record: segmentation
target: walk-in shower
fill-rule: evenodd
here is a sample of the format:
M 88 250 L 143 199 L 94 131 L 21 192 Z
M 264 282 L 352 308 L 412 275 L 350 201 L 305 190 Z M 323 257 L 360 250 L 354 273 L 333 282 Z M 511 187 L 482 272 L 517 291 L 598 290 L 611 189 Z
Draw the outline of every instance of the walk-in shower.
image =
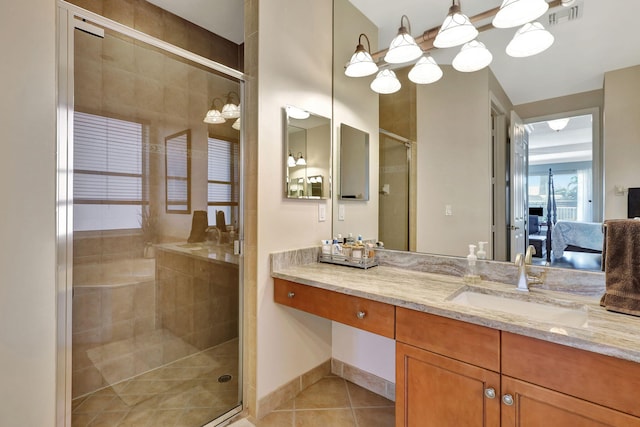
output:
M 61 67 L 72 102 L 65 105 L 67 131 L 69 198 L 66 202 L 70 215 L 66 255 L 71 302 L 67 308 L 70 321 L 71 389 L 66 398 L 71 401 L 71 425 L 199 426 L 224 420 L 242 409 L 241 292 L 241 261 L 237 241 L 242 232 L 240 181 L 241 131 L 239 115 L 217 125 L 203 121 L 215 99 L 241 101 L 243 90 L 242 75 L 191 53 L 62 2 L 58 11 L 68 17 L 69 31 L 67 67 Z M 197 224 L 196 217 L 208 219 L 195 241 L 187 242 Z M 187 39 L 191 36 L 188 25 L 182 25 Z

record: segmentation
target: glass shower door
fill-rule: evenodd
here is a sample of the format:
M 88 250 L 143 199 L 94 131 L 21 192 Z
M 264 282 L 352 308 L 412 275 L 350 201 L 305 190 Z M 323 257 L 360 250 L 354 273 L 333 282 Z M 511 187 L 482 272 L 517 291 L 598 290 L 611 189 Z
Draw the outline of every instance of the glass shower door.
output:
M 241 408 L 240 283 L 241 257 L 234 253 L 234 242 L 242 222 L 240 216 L 240 136 L 239 117 L 217 124 L 202 121 L 216 98 L 227 99 L 232 92 L 240 99 L 243 84 L 238 80 L 105 27 L 103 37 L 82 31 L 74 30 L 73 211 L 72 400 L 72 425 L 200 426 L 224 418 Z

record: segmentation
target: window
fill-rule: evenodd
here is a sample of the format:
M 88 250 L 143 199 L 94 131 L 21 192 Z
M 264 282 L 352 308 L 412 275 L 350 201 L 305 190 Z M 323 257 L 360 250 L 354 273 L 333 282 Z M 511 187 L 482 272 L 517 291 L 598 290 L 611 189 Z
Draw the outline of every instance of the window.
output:
M 80 112 L 74 113 L 74 231 L 106 230 L 140 228 L 140 215 L 143 202 L 143 124 Z
M 208 216 L 209 225 L 216 225 L 216 211 L 220 211 L 224 212 L 226 224 L 236 225 L 238 212 L 238 161 L 239 153 L 238 144 L 234 142 L 212 138 L 208 138 L 208 143 Z

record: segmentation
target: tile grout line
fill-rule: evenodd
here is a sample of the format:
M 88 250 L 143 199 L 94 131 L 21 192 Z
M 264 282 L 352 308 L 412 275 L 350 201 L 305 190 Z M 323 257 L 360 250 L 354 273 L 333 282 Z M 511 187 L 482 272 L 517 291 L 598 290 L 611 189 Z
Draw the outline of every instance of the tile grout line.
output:
M 348 382 L 343 377 L 344 386 L 345 386 L 351 412 L 354 422 L 354 427 L 358 427 L 358 423 L 354 408 L 354 407 L 351 396 L 349 391 Z

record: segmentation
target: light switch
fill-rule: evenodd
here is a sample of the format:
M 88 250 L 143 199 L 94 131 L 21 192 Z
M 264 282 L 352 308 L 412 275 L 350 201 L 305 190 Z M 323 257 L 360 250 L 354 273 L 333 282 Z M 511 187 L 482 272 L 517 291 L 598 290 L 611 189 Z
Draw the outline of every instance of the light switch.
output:
M 323 203 L 322 203 L 318 205 L 318 220 L 319 222 L 323 222 L 326 221 L 326 205 Z
M 340 221 L 344 221 L 345 219 L 345 206 L 344 204 L 340 204 L 338 210 L 338 220 Z
M 452 205 L 445 205 L 445 216 L 452 216 L 453 214 L 452 209 Z

